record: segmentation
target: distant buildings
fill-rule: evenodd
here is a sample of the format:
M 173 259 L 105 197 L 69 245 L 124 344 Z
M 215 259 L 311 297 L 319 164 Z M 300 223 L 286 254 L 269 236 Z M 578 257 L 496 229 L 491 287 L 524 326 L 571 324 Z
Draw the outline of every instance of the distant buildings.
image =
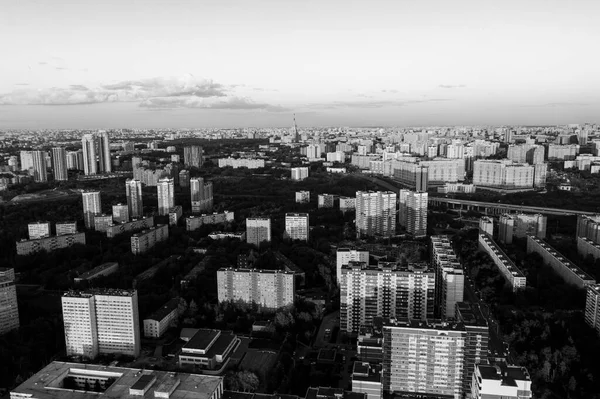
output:
M 415 237 L 423 237 L 427 235 L 427 222 L 428 200 L 428 192 L 417 192 L 401 189 L 399 193 L 399 224 L 406 228 L 407 232 Z
M 342 197 L 342 195 L 339 199 L 339 205 L 340 211 L 345 212 L 343 213 L 350 211 L 354 211 L 356 207 L 356 198 L 354 197 Z
M 262 309 L 269 310 L 273 310 L 293 304 L 295 297 L 294 273 L 285 271 L 224 268 L 220 268 L 217 273 L 218 291 L 218 298 L 219 302 L 230 301 L 241 301 L 245 303 L 258 305 Z
M 356 225 L 357 239 L 364 237 L 373 236 L 390 237 L 396 235 L 396 209 L 397 195 L 393 192 L 383 192 L 379 191 L 375 192 L 368 192 L 358 191 L 356 194 Z
M 246 237 L 247 243 L 252 244 L 259 247 L 262 242 L 271 243 L 271 218 L 246 218 Z
M 71 291 L 64 294 L 61 298 L 67 355 L 93 359 L 100 354 L 112 354 L 127 355 L 135 357 L 139 356 L 141 348 L 137 290 L 109 289 L 105 290 L 91 290 L 79 292 Z
M 361 327 L 373 325 L 373 321 L 375 317 L 396 318 L 426 319 L 433 317 L 434 308 L 435 272 L 425 264 L 413 264 L 406 267 L 390 262 L 379 262 L 378 266 L 370 266 L 364 262 L 350 261 L 347 265 L 343 265 L 340 282 L 340 329 L 346 332 L 357 333 Z
M 318 195 L 318 200 L 317 202 L 318 208 L 333 208 L 334 206 L 335 199 L 334 195 L 325 193 Z
M 182 206 L 180 205 L 176 205 L 170 209 L 168 213 L 169 219 L 169 225 L 173 226 L 177 225 L 180 218 L 182 217 L 183 213 Z
M 89 229 L 94 229 L 94 217 L 102 213 L 100 191 L 88 191 L 86 192 L 82 192 L 83 208 L 83 212 L 85 227 Z
M 310 201 L 310 192 L 308 191 L 299 191 L 295 193 L 295 202 L 298 203 L 309 203 Z
M 309 217 L 308 213 L 285 213 L 285 230 L 284 237 L 293 240 L 297 240 L 308 241 L 309 235 Z
M 0 267 L 0 336 L 19 327 L 19 317 L 17 297 L 15 282 L 14 268 L 6 268 Z
M 174 207 L 174 178 L 160 178 L 157 185 L 158 207 L 158 215 L 168 215 L 170 209 Z
M 51 236 L 51 222 L 43 222 L 39 221 L 37 222 L 28 224 L 28 235 L 30 240 L 33 240 L 42 238 L 46 238 Z
M 82 138 L 83 164 L 85 175 L 94 175 L 100 173 L 108 173 L 112 171 L 112 162 L 110 156 L 110 142 L 107 132 L 99 132 L 92 134 L 85 134 Z
M 83 170 L 84 168 L 84 161 L 83 152 L 82 150 L 79 150 L 75 151 L 68 151 L 66 155 L 67 169 L 72 170 Z
M 518 269 L 514 263 L 502 250 L 494 241 L 491 237 L 480 232 L 479 237 L 479 248 L 487 253 L 494 262 L 505 279 L 509 284 L 514 292 L 515 292 L 526 287 L 526 276 Z
M 577 224 L 576 237 L 582 237 L 587 239 L 593 242 L 593 243 L 600 244 L 600 214 L 590 216 L 584 215 L 579 215 L 577 219 Z
M 234 212 L 225 211 L 222 213 L 215 213 L 198 216 L 193 215 L 186 218 L 186 231 L 192 231 L 196 230 L 202 226 L 207 225 L 222 224 L 230 222 L 234 220 Z
M 190 178 L 190 185 L 192 213 L 211 212 L 213 205 L 213 186 L 212 182 L 204 182 L 203 178 L 198 177 L 196 178 Z
M 168 225 L 160 225 L 160 224 L 155 227 L 152 227 L 139 233 L 133 234 L 130 240 L 131 242 L 131 250 L 134 255 L 143 253 L 154 247 L 156 243 L 165 241 L 168 239 L 169 235 Z
M 498 240 L 503 243 L 510 244 L 513 242 L 513 236 L 520 238 L 524 238 L 529 234 L 533 235 L 541 239 L 546 239 L 547 216 L 540 214 L 505 214 L 500 216 L 499 221 L 499 227 Z
M 515 163 L 509 160 L 474 160 L 473 179 L 473 184 L 477 187 L 492 189 L 509 190 L 525 190 L 544 186 L 546 181 L 547 165 L 543 164 L 530 165 L 525 163 Z
M 479 224 L 479 228 L 480 232 L 487 234 L 492 237 L 494 236 L 494 219 L 486 216 L 484 216 L 480 218 Z
M 47 169 L 46 156 L 46 152 L 42 151 L 32 151 L 33 169 L 33 177 L 35 182 L 47 182 Z
M 291 179 L 294 180 L 299 181 L 303 180 L 307 178 L 309 174 L 309 171 L 308 167 L 295 167 L 291 168 Z
M 65 149 L 61 147 L 52 148 L 52 167 L 54 176 L 54 180 L 59 181 L 64 181 L 68 180 L 67 163 L 67 158 Z
M 231 167 L 235 169 L 238 168 L 245 167 L 249 169 L 253 169 L 264 168 L 265 164 L 264 159 L 242 158 L 234 158 L 228 157 L 230 158 L 218 158 L 218 166 L 221 168 L 227 167 Z
M 43 250 L 50 252 L 55 250 L 69 247 L 75 244 L 86 244 L 86 240 L 85 233 L 66 234 L 31 240 L 22 240 L 16 242 L 16 251 L 18 255 L 28 255 Z
M 186 167 L 193 167 L 198 168 L 202 167 L 204 162 L 203 155 L 203 148 L 200 146 L 185 146 L 184 149 L 184 163 Z
M 139 218 L 143 217 L 143 206 L 142 187 L 142 183 L 140 180 L 130 179 L 126 179 L 126 190 L 127 204 L 129 212 L 129 216 L 132 218 Z

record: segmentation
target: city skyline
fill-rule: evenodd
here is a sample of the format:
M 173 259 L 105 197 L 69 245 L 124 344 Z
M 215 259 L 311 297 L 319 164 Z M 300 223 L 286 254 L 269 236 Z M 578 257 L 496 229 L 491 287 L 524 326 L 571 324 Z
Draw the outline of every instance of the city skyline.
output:
M 304 2 L 291 5 L 264 0 L 250 4 L 237 1 L 193 3 L 185 0 L 175 3 L 145 2 L 143 8 L 131 3 L 85 1 L 74 5 L 29 1 L 9 3 L 0 19 L 0 42 L 7 60 L 0 88 L 0 128 L 4 128 L 237 127 L 290 126 L 295 112 L 299 126 L 339 125 L 362 126 L 461 125 L 486 124 L 561 124 L 581 121 L 595 122 L 600 101 L 596 90 L 600 85 L 593 62 L 577 62 L 600 38 L 593 19 L 600 9 L 599 3 L 579 1 L 575 7 L 560 1 L 501 2 L 397 2 Z

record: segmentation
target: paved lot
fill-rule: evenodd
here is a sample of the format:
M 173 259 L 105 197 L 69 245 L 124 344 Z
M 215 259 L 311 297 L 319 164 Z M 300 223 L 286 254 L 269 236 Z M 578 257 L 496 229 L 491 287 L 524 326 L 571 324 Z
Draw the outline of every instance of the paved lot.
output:
M 339 316 L 340 312 L 336 311 L 327 315 L 324 317 L 314 342 L 314 348 L 326 347 L 329 343 L 328 339 L 325 339 L 325 333 L 327 329 L 331 329 L 332 334 L 335 327 L 339 327 Z

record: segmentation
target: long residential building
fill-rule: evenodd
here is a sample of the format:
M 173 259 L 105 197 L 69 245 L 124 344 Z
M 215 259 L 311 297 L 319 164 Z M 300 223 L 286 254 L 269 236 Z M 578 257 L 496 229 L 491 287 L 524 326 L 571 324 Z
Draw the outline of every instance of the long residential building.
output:
M 449 236 L 440 235 L 430 236 L 430 256 L 432 265 L 436 275 L 435 279 L 436 285 L 435 312 L 437 316 L 446 319 L 454 319 L 455 315 L 456 304 L 463 301 L 464 295 L 464 274 L 463 269 L 452 247 L 451 241 Z
M 428 201 L 428 192 L 418 192 L 402 189 L 399 191 L 399 224 L 406 228 L 407 232 L 408 233 L 415 237 L 423 237 L 427 235 L 427 223 Z
M 18 255 L 28 255 L 43 250 L 50 252 L 55 250 L 69 247 L 75 244 L 86 244 L 86 238 L 85 233 L 81 232 L 82 233 L 67 234 L 32 240 L 22 240 L 16 242 L 16 250 Z
M 526 164 L 515 163 L 509 160 L 476 160 L 474 163 L 473 176 L 473 184 L 477 187 L 481 187 L 507 189 L 529 189 L 534 187 L 534 176 L 535 170 L 534 166 Z
M 108 262 L 100 265 L 82 274 L 75 278 L 74 277 L 74 282 L 78 283 L 84 281 L 88 281 L 98 277 L 105 276 L 115 273 L 118 270 L 119 266 L 118 262 Z
M 248 269 L 220 268 L 217 273 L 218 291 L 218 298 L 219 302 L 230 301 L 241 301 L 245 303 L 258 305 L 262 309 L 269 310 L 273 310 L 293 304 L 295 297 L 294 273 L 285 271 Z
M 373 192 L 356 191 L 356 229 L 357 239 L 371 236 L 390 237 L 396 235 L 396 216 L 397 194 L 391 191 L 383 192 L 379 191 Z
M 136 290 L 110 289 L 96 289 L 84 291 L 69 291 L 61 297 L 67 356 L 79 356 L 93 360 L 98 354 L 114 354 L 127 355 L 135 357 L 139 356 L 141 347 L 138 305 L 138 296 Z
M 233 168 L 238 168 L 245 167 L 249 169 L 253 169 L 264 168 L 265 164 L 265 159 L 245 158 L 234 158 L 228 157 L 230 158 L 218 158 L 218 166 L 221 168 L 227 167 L 229 166 Z
M 423 319 L 432 318 L 434 310 L 435 284 L 435 271 L 425 264 L 413 264 L 404 266 L 391 262 L 381 262 L 376 266 L 370 266 L 364 262 L 350 261 L 348 265 L 342 266 L 340 286 L 340 329 L 345 332 L 356 333 L 363 327 L 371 326 L 375 317 Z
M 11 390 L 10 399 L 45 399 L 64 398 L 68 399 L 109 398 L 133 398 L 206 399 L 221 399 L 223 392 L 223 377 L 177 372 L 177 373 L 147 369 L 117 367 L 102 365 L 53 361 L 39 371 L 17 387 Z M 98 387 L 99 391 L 90 388 Z
M 585 321 L 591 328 L 595 330 L 598 336 L 600 336 L 600 284 L 594 284 L 587 287 L 586 301 L 585 312 Z
M 596 280 L 568 260 L 547 243 L 537 237 L 528 234 L 527 239 L 527 253 L 535 252 L 541 256 L 546 264 L 550 265 L 555 272 L 566 282 L 579 288 L 584 289 L 589 285 L 596 283 Z
M 584 237 L 577 237 L 577 244 L 578 254 L 583 257 L 588 257 L 586 256 L 591 255 L 595 260 L 600 258 L 600 245 Z
M 583 237 L 588 239 L 597 244 L 600 244 L 600 214 L 590 216 L 584 215 L 579 215 L 577 220 L 577 224 L 576 237 Z
M 108 238 L 112 238 L 120 234 L 127 232 L 145 229 L 150 229 L 148 228 L 154 227 L 154 216 L 150 216 L 146 217 L 142 217 L 141 219 L 135 219 L 128 222 L 115 224 L 114 223 L 106 227 L 105 231 Z
M 155 227 L 152 227 L 139 233 L 132 235 L 131 240 L 131 250 L 133 254 L 140 254 L 145 252 L 152 248 L 159 242 L 166 241 L 169 236 L 169 232 L 168 225 L 160 225 L 160 224 Z
M 515 292 L 526 287 L 526 277 L 516 266 L 512 260 L 507 256 L 491 237 L 486 234 L 480 233 L 479 236 L 479 248 L 487 253 L 492 259 L 502 275 L 510 285 L 514 292 Z
M 186 231 L 193 231 L 198 229 L 204 225 L 209 225 L 222 224 L 230 222 L 234 220 L 234 212 L 224 211 L 223 213 L 219 213 L 205 214 L 198 216 L 193 215 L 186 218 Z

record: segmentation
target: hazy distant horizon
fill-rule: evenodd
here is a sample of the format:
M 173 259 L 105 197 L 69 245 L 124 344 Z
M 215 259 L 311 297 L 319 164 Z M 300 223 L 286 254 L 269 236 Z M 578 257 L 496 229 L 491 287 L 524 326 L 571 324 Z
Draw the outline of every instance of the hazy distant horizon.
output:
M 228 128 L 290 126 L 295 112 L 299 126 L 383 126 L 557 125 L 598 121 L 600 114 L 600 79 L 593 53 L 600 38 L 600 29 L 595 20 L 600 13 L 600 2 L 544 0 L 494 2 L 470 0 L 444 1 L 290 1 L 260 0 L 143 2 L 143 7 L 132 2 L 83 0 L 79 2 L 23 0 L 5 3 L 0 19 L 0 43 L 5 61 L 0 82 L 0 129 L 37 129 L 156 128 Z

